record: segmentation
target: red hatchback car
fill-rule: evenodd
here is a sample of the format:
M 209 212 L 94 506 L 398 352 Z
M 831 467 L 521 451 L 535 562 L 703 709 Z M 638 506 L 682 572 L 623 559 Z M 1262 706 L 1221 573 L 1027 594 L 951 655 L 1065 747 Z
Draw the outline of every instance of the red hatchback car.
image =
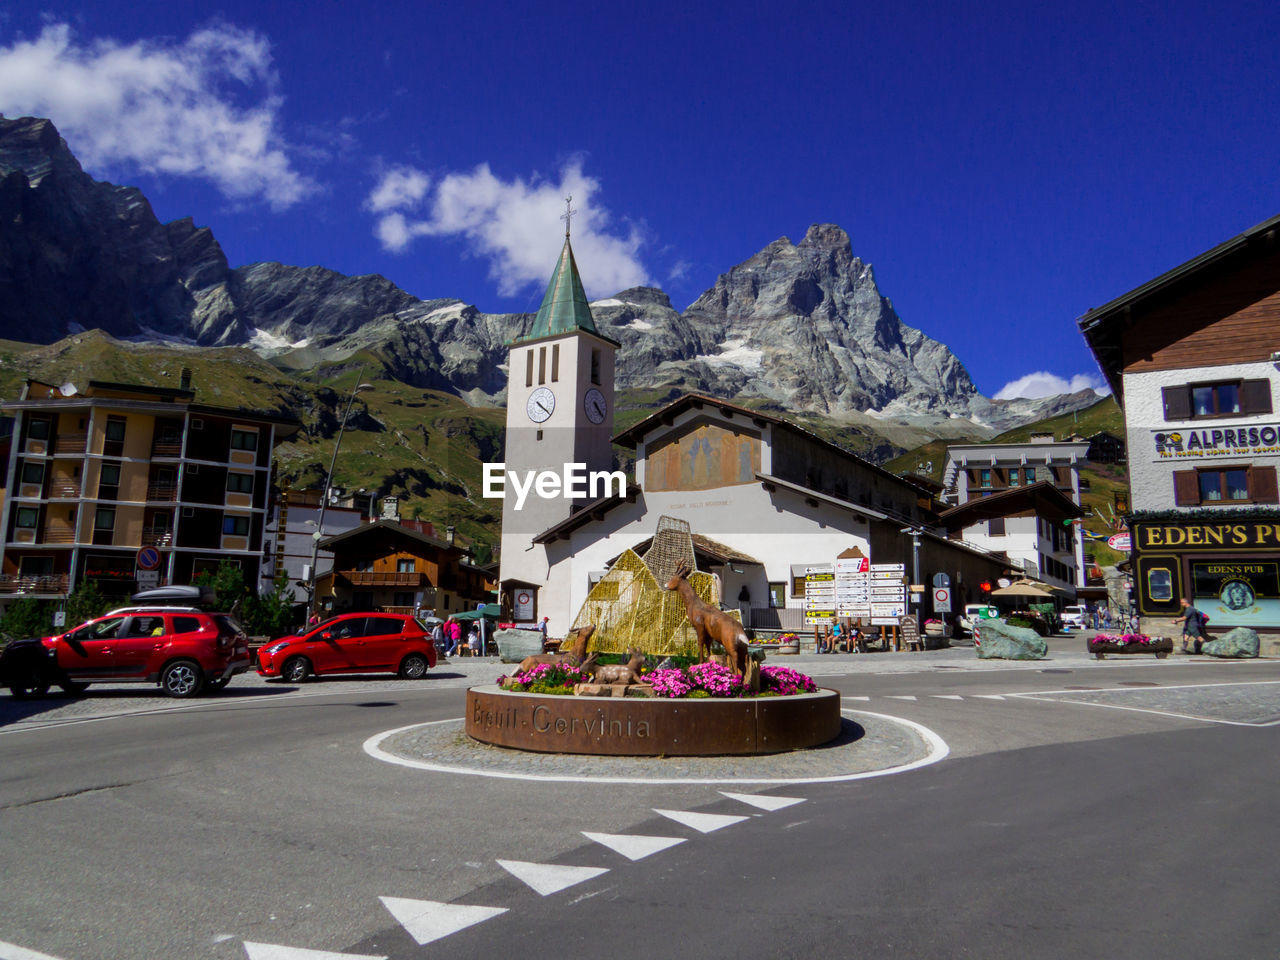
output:
M 279 638 L 259 650 L 257 672 L 264 677 L 279 677 L 296 684 L 313 675 L 340 673 L 389 672 L 407 679 L 421 679 L 437 662 L 436 650 L 427 629 L 410 615 L 379 613 L 351 613 L 339 615 L 321 623 L 303 634 Z

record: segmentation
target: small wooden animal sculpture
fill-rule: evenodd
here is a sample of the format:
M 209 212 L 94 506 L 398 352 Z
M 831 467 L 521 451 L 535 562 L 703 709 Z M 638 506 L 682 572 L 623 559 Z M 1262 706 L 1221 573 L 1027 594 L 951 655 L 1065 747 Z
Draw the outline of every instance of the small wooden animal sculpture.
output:
M 586 663 L 586 648 L 589 640 L 597 628 L 593 623 L 578 629 L 576 637 L 570 651 L 553 654 L 541 654 L 528 656 L 521 661 L 518 667 L 518 671 L 526 671 L 540 664 L 550 664 L 557 665 L 561 664 L 582 665 Z
M 697 595 L 687 578 L 690 571 L 687 564 L 681 564 L 665 588 L 678 591 L 685 606 L 687 618 L 694 629 L 698 641 L 700 662 L 705 661 L 710 654 L 713 641 L 719 643 L 727 654 L 730 667 L 746 680 L 748 673 L 750 659 L 747 636 L 741 623 L 704 602 Z
M 595 666 L 593 670 L 593 682 L 600 684 L 624 684 L 628 685 L 642 682 L 640 671 L 645 661 L 644 654 L 637 648 L 628 648 L 629 660 L 625 665 L 605 665 Z

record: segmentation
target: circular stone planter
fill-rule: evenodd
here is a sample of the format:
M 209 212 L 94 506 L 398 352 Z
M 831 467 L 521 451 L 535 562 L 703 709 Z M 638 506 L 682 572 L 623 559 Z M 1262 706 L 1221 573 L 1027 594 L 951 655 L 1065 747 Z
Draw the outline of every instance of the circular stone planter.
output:
M 1088 653 L 1094 654 L 1097 660 L 1104 660 L 1107 654 L 1121 655 L 1152 654 L 1158 659 L 1165 659 L 1173 650 L 1173 638 L 1154 638 L 1151 643 L 1143 644 L 1136 643 L 1126 644 L 1107 642 L 1097 642 L 1091 639 L 1086 641 Z
M 737 699 L 678 699 L 639 697 L 608 698 L 543 695 L 505 691 L 497 687 L 467 690 L 466 733 L 476 740 L 493 745 L 547 753 L 623 756 L 698 756 L 771 754 L 819 745 L 836 738 L 841 732 L 840 695 L 833 689 L 791 696 Z

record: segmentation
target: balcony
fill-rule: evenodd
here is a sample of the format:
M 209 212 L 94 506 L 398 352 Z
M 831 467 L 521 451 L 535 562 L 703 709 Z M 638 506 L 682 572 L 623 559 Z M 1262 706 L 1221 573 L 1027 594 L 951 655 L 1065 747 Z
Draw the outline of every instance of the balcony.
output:
M 160 457 L 177 458 L 181 456 L 181 449 L 182 445 L 180 440 L 170 440 L 166 439 L 153 442 L 151 453 L 153 458 Z
M 4 575 L 0 577 L 0 594 L 67 594 L 69 587 L 69 578 L 67 574 L 35 577 Z
M 55 456 L 78 454 L 82 454 L 86 451 L 87 434 L 81 433 L 74 434 L 60 433 L 54 438 L 52 451 Z
M 178 498 L 178 484 L 170 482 L 157 482 L 148 485 L 146 498 L 148 502 L 175 502 Z
M 141 546 L 160 547 L 167 547 L 171 545 L 172 541 L 172 532 L 165 530 L 149 530 L 142 533 L 141 542 Z
M 337 573 L 337 578 L 354 588 L 393 588 L 416 589 L 432 586 L 425 573 L 417 572 L 379 572 L 347 570 Z
M 76 532 L 74 527 L 59 525 L 46 525 L 39 542 L 46 544 L 70 544 L 76 542 Z
M 79 498 L 81 494 L 81 486 L 79 480 L 67 479 L 57 479 L 50 482 L 48 495 L 49 499 Z

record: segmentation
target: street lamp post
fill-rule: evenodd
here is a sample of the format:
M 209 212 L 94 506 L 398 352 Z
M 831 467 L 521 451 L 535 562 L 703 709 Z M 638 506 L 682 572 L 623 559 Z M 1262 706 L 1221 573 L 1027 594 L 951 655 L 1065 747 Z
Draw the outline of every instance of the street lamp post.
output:
M 328 472 L 326 476 L 319 513 L 316 522 L 316 529 L 312 535 L 313 542 L 311 556 L 311 562 L 308 580 L 308 588 L 310 612 L 315 615 L 317 606 L 315 601 L 317 568 L 319 544 L 323 537 L 323 524 L 330 496 L 333 475 L 346 423 L 357 393 L 365 389 L 371 389 L 373 385 L 359 382 L 364 370 L 361 367 L 341 418 Z

